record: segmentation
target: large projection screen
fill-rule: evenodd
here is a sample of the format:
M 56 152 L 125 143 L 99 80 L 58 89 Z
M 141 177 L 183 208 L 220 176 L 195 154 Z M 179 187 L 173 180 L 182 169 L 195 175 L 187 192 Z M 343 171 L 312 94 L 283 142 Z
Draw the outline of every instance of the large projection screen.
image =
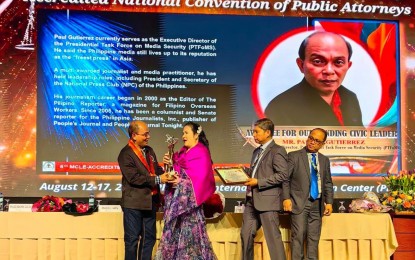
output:
M 290 151 L 301 149 L 311 129 L 321 126 L 328 130 L 329 138 L 321 152 L 330 157 L 336 198 L 356 198 L 366 191 L 384 192 L 386 188 L 378 183 L 384 173 L 413 168 L 413 121 L 411 97 L 413 93 L 413 72 L 410 68 L 414 48 L 407 48 L 414 39 L 413 21 L 409 19 L 413 7 L 403 2 L 395 6 L 399 13 L 382 13 L 371 4 L 372 13 L 347 11 L 348 1 L 337 1 L 336 12 L 323 9 L 314 12 L 297 2 L 252 2 L 242 10 L 217 6 L 213 15 L 199 5 L 204 1 L 184 1 L 181 7 L 161 7 L 129 6 L 119 1 L 108 5 L 23 2 L 2 3 L 0 15 L 4 36 L 0 61 L 4 72 L 0 81 L 1 117 L 0 166 L 0 190 L 7 196 L 37 197 L 48 194 L 70 197 L 86 196 L 93 190 L 101 198 L 117 198 L 121 196 L 120 171 L 115 158 L 128 140 L 127 126 L 131 120 L 144 120 L 151 130 L 150 143 L 160 160 L 167 149 L 166 134 L 181 138 L 182 125 L 189 120 L 201 124 L 209 140 L 214 166 L 249 165 L 255 144 L 252 135 L 252 125 L 258 118 L 269 117 L 276 122 L 274 141 Z M 296 63 L 299 47 L 304 38 L 316 31 L 328 31 L 342 35 L 353 47 L 352 64 L 342 85 L 357 97 L 358 105 L 347 109 L 361 111 L 361 121 L 344 125 L 332 124 L 316 125 L 306 121 L 282 121 L 270 110 L 273 99 L 302 81 L 303 76 Z M 244 186 L 225 186 L 217 177 L 217 188 L 229 198 L 243 198 L 246 190 Z M 293 104 L 308 102 L 306 97 L 297 96 L 286 101 Z M 265 12 L 267 4 L 276 11 L 271 14 Z M 322 116 L 318 122 L 331 122 Z M 25 10 L 16 17 L 16 10 Z M 7 26 L 16 28 L 14 33 Z M 281 111 L 283 117 L 289 111 Z

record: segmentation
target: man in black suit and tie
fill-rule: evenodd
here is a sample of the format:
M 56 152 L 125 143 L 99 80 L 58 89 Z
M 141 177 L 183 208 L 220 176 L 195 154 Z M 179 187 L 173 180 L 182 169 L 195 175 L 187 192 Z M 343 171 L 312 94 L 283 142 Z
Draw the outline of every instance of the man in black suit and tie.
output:
M 285 148 L 276 144 L 273 140 L 274 126 L 273 122 L 269 118 L 264 118 L 257 121 L 254 125 L 253 136 L 255 140 L 260 146 L 254 151 L 249 172 L 251 178 L 243 185 L 247 185 L 246 204 L 245 210 L 243 214 L 243 222 L 241 230 L 243 260 L 253 260 L 253 253 L 254 239 L 257 231 L 262 225 L 269 252 L 272 260 L 285 260 L 285 252 L 279 228 L 279 218 L 278 211 L 282 211 L 281 199 L 282 187 L 282 183 L 287 181 L 288 177 L 287 166 L 287 154 Z
M 288 153 L 288 169 L 289 177 L 288 181 L 283 184 L 283 203 L 284 211 L 292 212 L 291 219 L 291 247 L 292 259 L 299 260 L 304 259 L 304 240 L 307 239 L 306 255 L 306 259 L 318 259 L 318 246 L 323 215 L 328 216 L 332 213 L 333 193 L 333 185 L 331 175 L 329 158 L 318 152 L 324 145 L 327 137 L 327 133 L 324 129 L 316 128 L 310 132 L 306 142 L 306 147 L 300 150 Z
M 123 210 L 124 239 L 125 247 L 125 260 L 137 260 L 137 255 L 139 260 L 151 260 L 153 248 L 156 241 L 156 213 L 160 193 L 158 184 L 168 182 L 168 173 L 164 173 L 163 168 L 159 166 L 154 151 L 148 144 L 150 137 L 150 133 L 146 124 L 141 121 L 132 121 L 129 126 L 128 131 L 130 139 L 128 143 L 121 151 L 119 155 L 118 160 L 122 175 L 122 191 L 121 206 Z M 140 245 L 138 251 L 138 243 L 140 240 Z

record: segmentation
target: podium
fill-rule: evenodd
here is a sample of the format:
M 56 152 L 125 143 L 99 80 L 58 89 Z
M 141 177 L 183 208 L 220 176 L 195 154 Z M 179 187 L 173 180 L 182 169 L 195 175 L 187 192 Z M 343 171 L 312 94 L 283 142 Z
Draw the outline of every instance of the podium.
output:
M 399 215 L 395 214 L 391 214 L 392 219 L 396 234 L 397 239 L 399 246 L 391 259 L 396 260 L 410 260 L 415 259 L 415 243 L 413 242 L 415 239 L 415 214 L 405 214 Z

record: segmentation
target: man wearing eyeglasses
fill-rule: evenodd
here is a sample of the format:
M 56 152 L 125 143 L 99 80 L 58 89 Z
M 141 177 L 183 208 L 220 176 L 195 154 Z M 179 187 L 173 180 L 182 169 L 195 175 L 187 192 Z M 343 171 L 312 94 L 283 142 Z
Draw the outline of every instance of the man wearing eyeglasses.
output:
M 333 185 L 331 175 L 329 158 L 320 153 L 319 150 L 324 146 L 327 136 L 327 132 L 321 128 L 315 128 L 310 133 L 306 141 L 306 146 L 302 149 L 288 153 L 288 166 L 289 180 L 283 183 L 283 205 L 284 211 L 291 212 L 291 249 L 292 259 L 318 259 L 318 246 L 323 215 L 328 216 L 332 213 L 333 195 Z M 307 239 L 306 257 L 304 258 L 304 240 Z
M 160 202 L 159 196 L 160 192 L 158 184 L 168 182 L 168 175 L 158 164 L 155 153 L 148 144 L 150 137 L 150 133 L 146 124 L 141 121 L 132 121 L 129 126 L 128 133 L 130 138 L 128 144 L 119 152 L 118 161 L 122 174 L 122 191 L 121 206 L 123 210 L 124 239 L 125 247 L 125 260 L 135 260 L 139 259 L 150 260 L 156 239 L 156 216 L 157 206 Z M 138 242 L 140 239 L 140 244 L 138 249 Z

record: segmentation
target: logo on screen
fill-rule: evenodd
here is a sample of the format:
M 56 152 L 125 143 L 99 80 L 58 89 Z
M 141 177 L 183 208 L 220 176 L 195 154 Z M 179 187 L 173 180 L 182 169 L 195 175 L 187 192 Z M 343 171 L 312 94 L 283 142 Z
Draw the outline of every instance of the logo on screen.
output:
M 43 161 L 42 164 L 42 171 L 45 172 L 55 172 L 55 162 L 53 161 Z

